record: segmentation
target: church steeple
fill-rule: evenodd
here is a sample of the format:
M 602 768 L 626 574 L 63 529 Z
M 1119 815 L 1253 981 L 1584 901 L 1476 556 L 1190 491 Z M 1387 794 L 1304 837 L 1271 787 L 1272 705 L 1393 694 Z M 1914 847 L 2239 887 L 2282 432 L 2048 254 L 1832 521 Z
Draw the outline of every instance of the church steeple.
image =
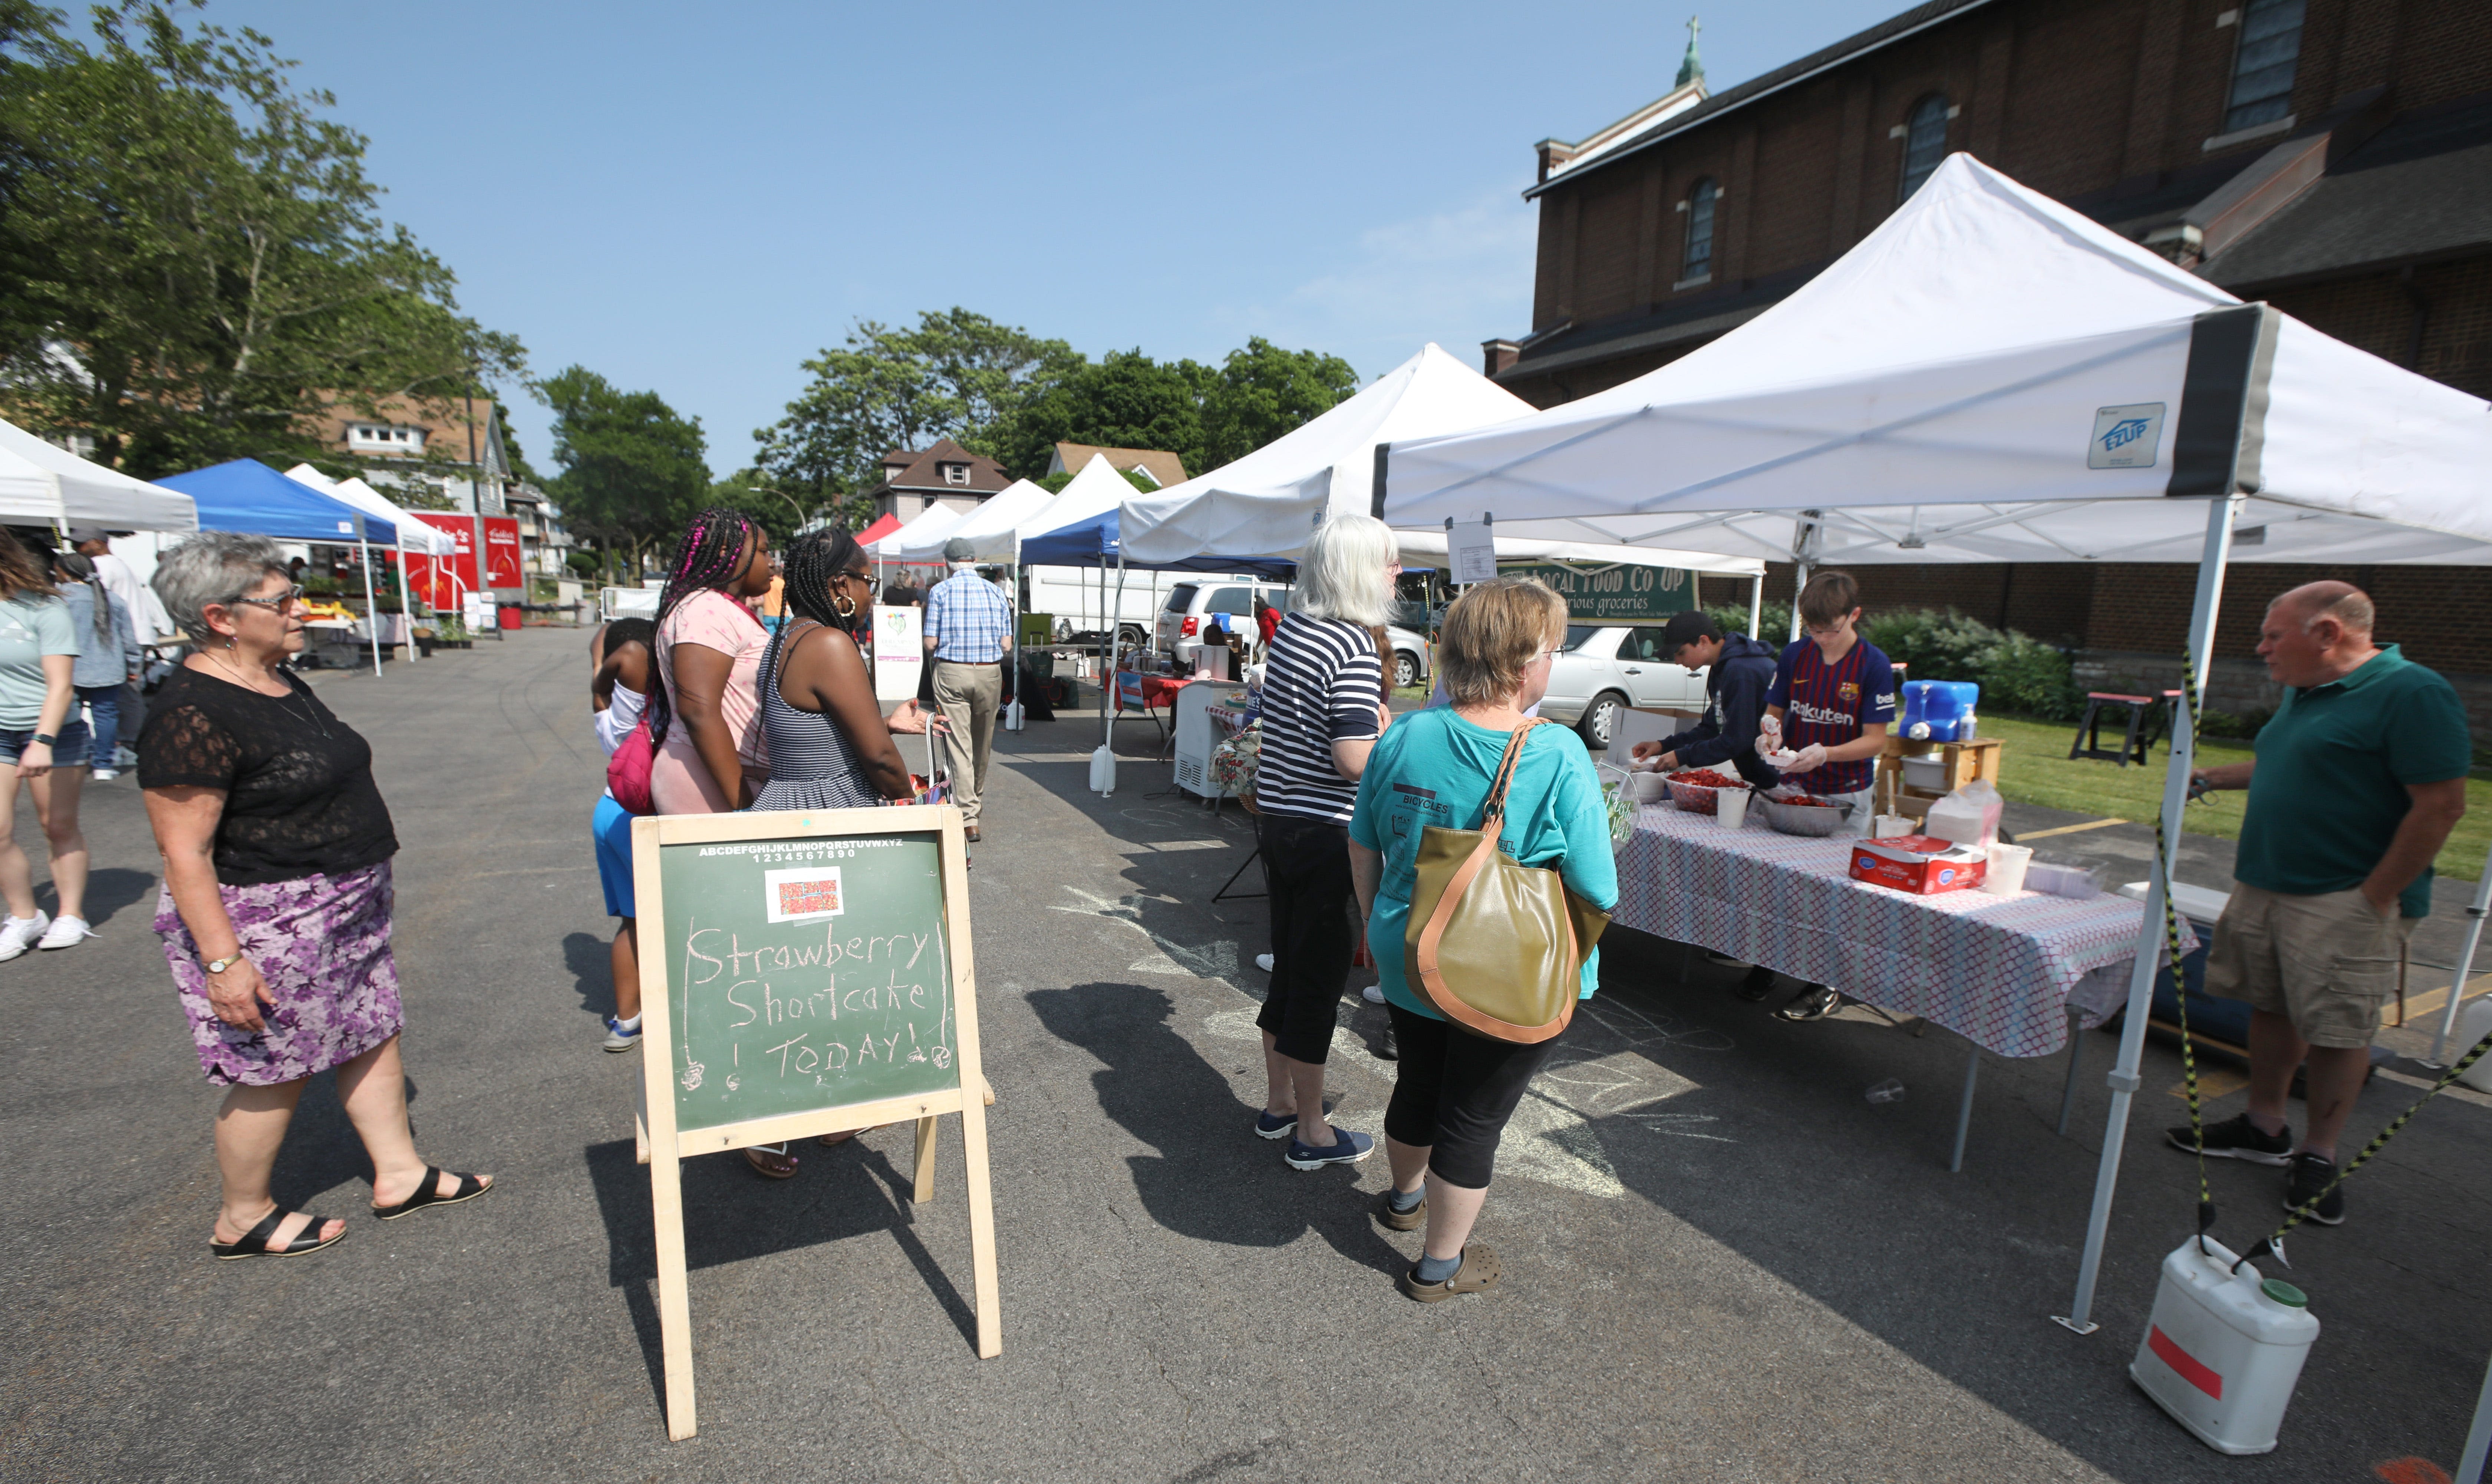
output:
M 1698 50 L 1698 34 L 1701 30 L 1701 19 L 1692 15 L 1687 23 L 1689 41 L 1675 82 L 1675 87 L 1685 87 L 1691 82 L 1701 82 L 1704 77 L 1704 69 Z

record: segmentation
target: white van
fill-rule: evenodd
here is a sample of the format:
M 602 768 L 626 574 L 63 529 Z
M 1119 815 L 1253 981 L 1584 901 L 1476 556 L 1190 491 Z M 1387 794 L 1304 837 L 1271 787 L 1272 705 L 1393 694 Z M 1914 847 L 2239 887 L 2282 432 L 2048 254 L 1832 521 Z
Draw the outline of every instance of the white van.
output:
M 1138 648 L 1149 640 L 1153 620 L 1173 586 L 1191 579 L 1185 574 L 1134 570 L 1125 571 L 1120 598 L 1116 570 L 1107 569 L 1104 597 L 1098 567 L 1032 565 L 1022 569 L 1024 591 L 1022 612 L 1049 614 L 1059 637 L 1101 633 L 1108 610 L 1113 610 L 1124 646 Z

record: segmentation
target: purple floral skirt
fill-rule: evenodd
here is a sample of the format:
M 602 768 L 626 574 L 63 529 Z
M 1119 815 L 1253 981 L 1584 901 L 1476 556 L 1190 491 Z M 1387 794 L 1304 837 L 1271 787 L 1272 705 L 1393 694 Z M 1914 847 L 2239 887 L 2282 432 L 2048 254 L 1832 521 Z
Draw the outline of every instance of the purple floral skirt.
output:
M 280 882 L 219 888 L 245 955 L 253 963 L 277 1002 L 261 1007 L 266 1029 L 254 1031 L 226 1024 L 217 1016 L 208 999 L 205 964 L 167 889 L 161 894 L 153 929 L 159 934 L 209 1083 L 270 1085 L 293 1082 L 341 1065 L 386 1043 L 403 1024 L 391 938 L 394 891 L 389 861 L 337 876 L 317 874 Z

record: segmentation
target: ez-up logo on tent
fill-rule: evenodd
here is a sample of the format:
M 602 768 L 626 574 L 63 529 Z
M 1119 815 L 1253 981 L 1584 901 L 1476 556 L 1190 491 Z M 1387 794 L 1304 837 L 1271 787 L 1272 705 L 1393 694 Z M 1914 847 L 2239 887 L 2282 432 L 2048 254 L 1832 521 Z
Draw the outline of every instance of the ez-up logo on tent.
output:
M 2154 466 L 2166 403 L 2158 402 L 2098 407 L 2086 465 L 2091 469 L 2147 468 Z

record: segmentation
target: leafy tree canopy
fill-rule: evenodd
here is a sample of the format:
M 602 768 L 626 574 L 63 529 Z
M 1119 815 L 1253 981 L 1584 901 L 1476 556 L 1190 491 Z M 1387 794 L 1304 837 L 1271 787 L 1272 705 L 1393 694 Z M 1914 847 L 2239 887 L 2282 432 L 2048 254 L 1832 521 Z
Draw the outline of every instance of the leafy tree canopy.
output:
M 699 420 L 681 417 L 655 391 L 625 392 L 585 367 L 573 366 L 539 384 L 554 414 L 552 458 L 563 467 L 550 489 L 571 529 L 606 548 L 633 549 L 668 541 L 707 502 L 712 487 Z
M 1111 353 L 1098 363 L 1083 367 L 1030 399 L 1005 421 L 998 459 L 1023 477 L 1047 468 L 1054 443 L 1070 441 L 1126 448 L 1168 450 L 1176 453 L 1190 473 L 1201 469 L 1205 394 L 1217 383 L 1217 372 L 1189 359 L 1161 365 L 1138 350 Z
M 1357 375 L 1344 359 L 1311 350 L 1288 351 L 1257 336 L 1244 347 L 1229 353 L 1203 404 L 1201 462 L 1188 461 L 1188 470 L 1198 473 L 1232 461 L 1320 415 L 1357 391 Z
M 393 398 L 447 408 L 463 391 L 523 372 L 521 345 L 458 312 L 450 268 L 377 212 L 378 188 L 364 175 L 365 137 L 325 117 L 331 95 L 294 90 L 267 37 L 184 21 L 163 0 L 128 0 L 95 10 L 88 38 L 73 38 L 51 15 L 12 3 L 0 15 L 0 164 L 10 194 L 0 229 L 0 369 L 13 413 L 42 430 L 89 431 L 104 460 L 146 476 L 248 455 L 281 464 L 321 452 L 320 424 L 335 403 L 370 415 Z

